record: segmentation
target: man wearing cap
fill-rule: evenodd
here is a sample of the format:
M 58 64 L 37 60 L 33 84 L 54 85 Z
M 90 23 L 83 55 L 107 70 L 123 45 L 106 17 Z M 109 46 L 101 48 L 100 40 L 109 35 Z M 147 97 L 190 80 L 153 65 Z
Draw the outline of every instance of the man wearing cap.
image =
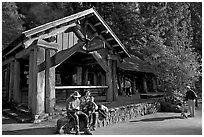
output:
M 187 90 L 186 94 L 186 98 L 189 110 L 190 114 L 189 117 L 194 117 L 195 115 L 195 101 L 197 97 L 196 93 L 192 90 L 190 86 L 186 86 Z
M 78 93 L 80 92 L 75 91 L 74 93 L 70 95 L 70 96 L 66 101 L 66 105 L 67 115 L 71 116 L 74 120 L 75 125 L 76 135 L 80 135 L 79 130 L 79 116 L 85 117 L 84 118 L 85 130 L 84 134 L 91 135 L 92 135 L 92 134 L 89 129 L 88 126 L 89 121 L 88 117 L 85 113 L 80 110 L 80 102 L 79 97 L 80 97 L 82 96 Z

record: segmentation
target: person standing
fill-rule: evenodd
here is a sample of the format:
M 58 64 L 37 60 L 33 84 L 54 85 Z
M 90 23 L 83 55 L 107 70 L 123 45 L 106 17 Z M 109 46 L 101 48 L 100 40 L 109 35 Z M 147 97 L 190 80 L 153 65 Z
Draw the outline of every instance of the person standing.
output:
M 76 135 L 80 135 L 79 130 L 79 116 L 83 116 L 84 118 L 85 130 L 84 134 L 91 135 L 92 135 L 92 134 L 89 129 L 88 127 L 89 121 L 88 117 L 85 113 L 80 110 L 80 102 L 79 97 L 81 97 L 81 96 L 78 91 L 74 91 L 66 101 L 66 105 L 67 115 L 71 116 L 74 120 L 75 127 L 76 133 Z
M 190 86 L 186 86 L 187 90 L 186 95 L 186 99 L 188 106 L 190 114 L 189 117 L 194 117 L 195 115 L 195 101 L 197 98 L 197 94 L 192 90 Z
M 132 96 L 131 93 L 131 82 L 129 80 L 125 80 L 125 85 L 126 95 L 128 96 Z

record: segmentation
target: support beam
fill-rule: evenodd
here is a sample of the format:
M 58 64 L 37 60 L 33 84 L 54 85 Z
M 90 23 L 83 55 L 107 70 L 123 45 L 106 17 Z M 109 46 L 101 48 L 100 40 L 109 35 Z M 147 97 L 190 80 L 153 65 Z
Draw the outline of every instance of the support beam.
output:
M 14 66 L 14 62 L 13 60 L 10 64 L 10 74 L 9 87 L 9 100 L 10 102 L 13 98 L 13 94 L 12 96 L 14 89 L 14 73 L 15 69 Z
M 147 90 L 147 85 L 145 77 L 143 75 L 143 92 L 145 92 L 146 94 Z
M 109 71 L 109 67 L 107 66 L 104 58 L 96 51 L 95 50 L 92 54 L 93 56 L 99 64 L 103 69 L 106 73 L 107 72 Z
M 30 102 L 29 100 L 29 104 L 31 108 L 31 111 L 34 117 L 34 121 L 36 117 L 34 116 L 44 114 L 45 110 L 44 108 L 45 108 L 44 104 L 45 98 L 45 70 L 40 72 L 39 71 L 37 66 L 45 60 L 45 50 L 42 48 L 36 47 L 31 53 L 29 58 L 31 62 L 29 64 L 29 98 L 32 98 Z
M 97 23 L 93 25 L 95 27 L 103 24 L 100 22 Z
M 34 105 L 33 107 L 33 96 L 35 95 L 33 90 L 35 89 L 34 84 L 35 84 L 35 80 L 37 79 L 33 79 L 36 77 L 34 77 L 35 73 L 34 72 L 36 71 L 34 67 L 35 62 L 33 61 L 35 61 L 34 58 L 34 50 L 32 50 L 29 55 L 29 80 L 28 95 L 28 108 L 31 113 L 33 113 L 34 109 L 33 111 L 34 107 L 33 109 Z
M 112 71 L 111 66 L 112 68 L 112 60 L 108 60 L 108 65 L 109 71 L 106 72 L 106 84 L 109 88 L 107 90 L 106 99 L 108 102 L 112 102 L 113 100 L 113 83 L 112 85 L 113 81 L 112 76 Z
M 78 67 L 80 66 L 76 67 L 76 81 L 77 85 L 82 85 L 82 67 Z
M 136 78 L 134 76 L 132 79 L 133 84 L 132 82 L 132 93 L 135 94 L 136 92 Z
M 113 101 L 117 101 L 118 99 L 118 93 L 117 82 L 118 84 L 117 79 L 117 75 L 116 71 L 117 65 L 117 61 L 116 60 L 112 60 L 112 76 L 113 82 L 112 80 L 113 88 Z
M 119 85 L 118 94 L 121 95 L 122 95 L 122 85 L 121 87 L 122 83 L 122 77 L 120 73 L 118 73 L 118 87 Z
M 20 61 L 19 60 L 15 60 L 14 65 L 15 70 L 14 71 L 14 82 L 15 80 L 14 85 L 14 102 L 16 103 L 20 103 L 21 102 L 21 98 L 20 85 L 21 81 L 20 74 L 21 69 L 20 71 Z
M 88 85 L 88 67 L 84 66 L 82 69 L 83 73 L 81 74 L 83 75 L 82 78 L 82 84 L 84 85 Z
M 45 112 L 48 113 L 52 113 L 54 112 L 55 102 L 55 66 L 51 67 L 51 56 L 55 54 L 55 50 L 47 49 L 46 48 L 45 54 L 45 58 L 46 64 L 45 69 L 46 67 L 45 72 L 45 87 L 46 85 L 45 94 Z

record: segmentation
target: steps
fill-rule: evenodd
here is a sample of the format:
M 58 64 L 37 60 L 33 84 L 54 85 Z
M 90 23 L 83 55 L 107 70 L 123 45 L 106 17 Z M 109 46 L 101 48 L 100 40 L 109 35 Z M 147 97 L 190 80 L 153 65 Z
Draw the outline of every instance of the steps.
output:
M 11 109 L 11 108 L 4 109 L 2 112 L 4 113 L 2 114 L 4 114 L 15 119 L 16 120 L 21 123 L 30 123 L 32 119 L 32 118 L 28 110 L 23 106 L 15 106 L 15 107 Z

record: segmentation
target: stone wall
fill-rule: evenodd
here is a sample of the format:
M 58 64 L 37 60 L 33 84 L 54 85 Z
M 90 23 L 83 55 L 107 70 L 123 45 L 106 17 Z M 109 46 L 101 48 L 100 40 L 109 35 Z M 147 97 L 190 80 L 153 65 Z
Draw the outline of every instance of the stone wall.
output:
M 154 113 L 158 111 L 160 111 L 160 103 L 158 102 L 147 102 L 145 103 L 133 104 L 125 106 L 118 107 L 109 109 L 109 113 L 106 119 L 100 120 L 98 118 L 97 125 L 99 127 L 101 127 L 113 124 L 117 124 L 118 123 L 127 121 L 132 119 L 138 116 L 141 116 Z

